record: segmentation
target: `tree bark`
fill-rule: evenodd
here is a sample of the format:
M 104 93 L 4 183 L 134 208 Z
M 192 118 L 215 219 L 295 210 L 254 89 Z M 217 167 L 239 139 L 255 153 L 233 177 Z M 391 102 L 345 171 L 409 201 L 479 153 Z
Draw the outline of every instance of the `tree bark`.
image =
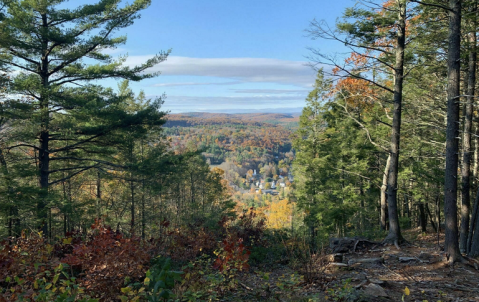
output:
M 465 117 L 464 126 L 463 149 L 462 174 L 462 197 L 461 216 L 460 239 L 459 245 L 461 252 L 465 252 L 466 248 L 469 229 L 470 215 L 470 193 L 471 185 L 470 187 L 471 155 L 471 133 L 472 129 L 473 107 L 476 77 L 476 56 L 477 58 L 475 43 L 476 45 L 476 32 L 469 33 L 469 41 L 471 45 L 471 48 L 468 59 L 468 71 L 467 94 L 467 102 L 465 105 Z M 473 14 L 475 14 L 476 9 L 474 4 Z
M 425 206 L 426 214 L 428 215 L 430 223 L 433 228 L 434 232 L 437 232 L 437 228 L 435 223 L 431 212 L 429 208 L 429 205 L 426 201 Z
M 130 210 L 131 214 L 131 236 L 134 236 L 135 232 L 135 193 L 134 183 L 132 179 L 130 182 L 131 200 L 131 206 Z
M 459 250 L 458 235 L 457 198 L 457 182 L 458 158 L 459 146 L 458 142 L 459 132 L 460 70 L 461 8 L 462 0 L 449 0 L 449 15 L 448 56 L 448 80 L 447 95 L 448 99 L 447 108 L 446 151 L 445 186 L 444 206 L 445 222 L 445 251 L 448 256 L 450 264 L 463 259 Z
M 479 243 L 478 245 L 479 237 L 479 233 L 477 229 L 476 229 L 478 224 L 479 204 L 479 190 L 478 190 L 476 195 L 476 199 L 474 204 L 472 216 L 470 224 L 470 230 L 468 236 L 468 240 L 466 250 L 468 255 L 472 257 L 478 256 L 479 254 Z M 475 250 L 472 249 L 473 242 L 475 242 Z
M 380 210 L 380 216 L 381 222 L 380 220 L 381 228 L 382 230 L 386 230 L 387 226 L 387 215 L 388 211 L 387 206 L 387 185 L 388 175 L 390 167 L 390 160 L 391 156 L 389 155 L 386 162 L 385 171 L 384 169 L 382 184 L 381 189 Z
M 394 102 L 392 128 L 391 139 L 390 156 L 391 160 L 388 178 L 387 196 L 389 223 L 389 232 L 384 241 L 390 243 L 397 243 L 403 240 L 400 231 L 397 201 L 397 184 L 399 164 L 400 140 L 403 88 L 404 66 L 405 37 L 406 33 L 406 5 L 407 1 L 397 1 L 398 7 L 397 45 L 396 50 L 396 54 L 394 70 Z
M 474 149 L 473 156 L 474 160 L 473 161 L 474 163 L 472 172 L 473 178 L 473 192 L 474 192 L 479 188 L 478 184 L 478 180 L 479 160 L 479 138 L 478 140 L 479 132 L 479 126 L 475 124 L 474 131 L 475 135 L 474 136 Z
M 96 190 L 96 214 L 98 219 L 102 218 L 101 217 L 101 200 L 102 196 L 101 191 L 101 176 L 100 171 L 97 171 Z
M 48 44 L 49 42 L 46 36 L 43 36 L 42 47 L 41 72 L 40 71 L 41 83 L 44 89 L 41 93 L 39 103 L 40 103 L 41 127 L 39 141 L 39 171 L 41 195 L 37 204 L 37 215 L 39 227 L 43 232 L 45 237 L 48 237 L 48 232 L 46 204 L 47 204 L 49 184 L 49 166 L 50 162 L 49 143 L 49 99 L 48 95 L 49 83 L 49 69 Z M 41 16 L 42 18 L 42 26 L 46 33 L 48 30 L 48 23 L 47 16 L 44 12 Z
M 8 236 L 16 236 L 20 235 L 20 222 L 18 210 L 18 207 L 12 199 L 12 195 L 14 194 L 14 190 L 10 183 L 8 183 L 7 186 L 8 193 L 7 196 L 7 200 L 9 205 L 8 228 Z M 2 148 L 0 146 L 0 170 L 5 177 L 6 177 L 8 182 L 10 182 L 10 178 L 9 171 L 6 159 L 3 152 Z
M 419 211 L 419 223 L 421 228 L 421 232 L 426 232 L 427 230 L 427 224 L 426 215 L 423 203 L 418 203 Z

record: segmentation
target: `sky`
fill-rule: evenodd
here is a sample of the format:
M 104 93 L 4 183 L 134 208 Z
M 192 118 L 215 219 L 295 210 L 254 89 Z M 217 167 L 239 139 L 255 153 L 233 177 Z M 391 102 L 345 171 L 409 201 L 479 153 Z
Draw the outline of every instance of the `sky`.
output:
M 312 47 L 327 53 L 334 53 L 339 45 L 326 41 L 312 40 L 305 31 L 313 19 L 325 21 L 334 26 L 336 18 L 340 17 L 345 8 L 354 5 L 355 0 L 292 0 L 153 0 L 151 6 L 141 13 L 141 17 L 131 26 L 120 31 L 120 35 L 126 34 L 128 39 L 126 44 L 110 52 L 115 56 L 128 54 L 127 64 L 132 65 L 142 62 L 159 52 L 171 50 L 171 54 L 166 61 L 154 67 L 152 71 L 161 71 L 161 76 L 131 84 L 134 91 L 143 90 L 148 97 L 166 96 L 162 109 L 172 113 L 191 112 L 249 112 L 253 111 L 272 112 L 299 112 L 305 103 L 305 99 L 314 82 L 316 72 L 309 66 L 308 57 L 312 54 L 308 48 Z

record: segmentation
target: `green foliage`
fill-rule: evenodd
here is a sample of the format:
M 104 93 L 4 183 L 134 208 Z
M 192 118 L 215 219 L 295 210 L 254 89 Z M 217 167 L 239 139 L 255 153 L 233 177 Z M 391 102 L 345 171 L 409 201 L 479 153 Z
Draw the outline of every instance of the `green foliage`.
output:
M 328 295 L 327 297 L 327 301 L 343 302 L 352 301 L 361 301 L 360 295 L 358 293 L 350 284 L 351 281 L 352 280 L 348 279 L 344 281 L 343 282 L 342 286 L 339 286 L 334 288 L 330 288 L 326 291 Z
M 181 281 L 183 272 L 179 271 L 171 271 L 171 259 L 160 256 L 152 259 L 150 269 L 146 272 L 146 276 L 143 282 L 144 286 L 143 290 L 140 289 L 137 293 L 146 298 L 147 301 L 155 302 L 162 301 L 166 301 L 174 296 L 172 291 L 175 286 L 175 282 Z M 124 293 L 135 292 L 127 289 L 122 290 Z M 122 300 L 128 298 L 125 296 L 121 296 Z
M 296 184 L 295 194 L 299 207 L 307 213 L 305 220 L 312 233 L 312 229 L 319 229 L 313 233 L 317 240 L 326 240 L 333 230 L 344 236 L 354 224 L 365 230 L 367 221 L 374 218 L 370 213 L 375 201 L 371 193 L 375 190 L 371 185 L 372 178 L 380 176 L 372 173 L 371 167 L 376 159 L 374 155 L 375 147 L 367 143 L 367 138 L 356 122 L 344 114 L 342 106 L 345 102 L 340 98 L 329 100 L 327 95 L 330 85 L 320 70 L 314 89 L 310 94 L 300 119 L 300 127 L 293 145 L 297 151 L 297 157 L 293 166 Z M 350 220 L 358 213 L 357 220 Z M 362 116 L 359 108 L 357 114 Z
M 98 302 L 98 299 L 91 299 L 89 295 L 85 293 L 85 288 L 80 286 L 77 281 L 77 278 L 69 275 L 68 270 L 68 265 L 60 263 L 52 272 L 48 270 L 39 270 L 40 264 L 36 262 L 35 267 L 35 275 L 32 283 L 29 282 L 25 279 L 18 276 L 8 277 L 4 280 L 9 286 L 4 290 L 9 293 L 12 301 L 23 301 L 30 298 L 36 301 L 51 302 L 49 301 L 62 302 Z M 32 287 L 30 291 L 26 290 L 31 286 Z

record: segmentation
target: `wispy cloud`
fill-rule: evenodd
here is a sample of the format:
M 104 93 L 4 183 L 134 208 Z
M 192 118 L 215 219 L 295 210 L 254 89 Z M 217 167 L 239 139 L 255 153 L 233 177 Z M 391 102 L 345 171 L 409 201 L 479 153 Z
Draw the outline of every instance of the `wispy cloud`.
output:
M 168 96 L 165 101 L 163 108 L 164 110 L 181 111 L 189 110 L 190 111 L 194 108 L 194 110 L 199 110 L 200 106 L 204 110 L 212 110 L 236 108 L 247 108 L 251 109 L 272 108 L 278 108 L 301 107 L 304 105 L 304 98 L 300 97 L 284 95 L 263 95 L 261 96 L 217 96 L 213 97 L 181 96 Z
M 160 83 L 152 85 L 155 87 L 167 87 L 186 86 L 204 86 L 223 85 L 231 85 L 240 84 L 244 82 L 238 81 L 231 81 L 229 82 L 211 82 L 207 83 L 199 82 L 190 82 L 170 83 Z
M 166 61 L 154 67 L 149 71 L 154 72 L 159 71 L 165 76 L 203 76 L 233 79 L 237 81 L 248 82 L 254 82 L 273 83 L 309 87 L 314 83 L 315 76 L 315 72 L 305 61 L 293 61 L 264 58 L 194 58 L 188 57 L 170 56 Z M 125 63 L 131 66 L 140 64 L 152 56 L 130 56 Z
M 119 47 L 115 48 L 110 48 L 102 49 L 101 52 L 102 53 L 110 55 L 118 54 L 123 53 L 121 54 L 126 54 L 127 50 L 127 49 Z
M 232 90 L 236 93 L 253 94 L 302 94 L 302 95 L 306 94 L 310 91 L 306 89 L 303 90 L 285 89 L 229 89 Z

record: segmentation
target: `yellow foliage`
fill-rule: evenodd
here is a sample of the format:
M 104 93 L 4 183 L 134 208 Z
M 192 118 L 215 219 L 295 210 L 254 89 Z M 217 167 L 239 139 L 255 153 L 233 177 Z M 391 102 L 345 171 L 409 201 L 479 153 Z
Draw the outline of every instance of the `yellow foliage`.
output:
M 267 219 L 266 224 L 268 228 L 275 229 L 280 229 L 285 228 L 290 226 L 293 212 L 293 207 L 291 203 L 286 199 L 284 199 L 277 202 L 273 202 L 269 204 L 269 215 L 267 215 Z

